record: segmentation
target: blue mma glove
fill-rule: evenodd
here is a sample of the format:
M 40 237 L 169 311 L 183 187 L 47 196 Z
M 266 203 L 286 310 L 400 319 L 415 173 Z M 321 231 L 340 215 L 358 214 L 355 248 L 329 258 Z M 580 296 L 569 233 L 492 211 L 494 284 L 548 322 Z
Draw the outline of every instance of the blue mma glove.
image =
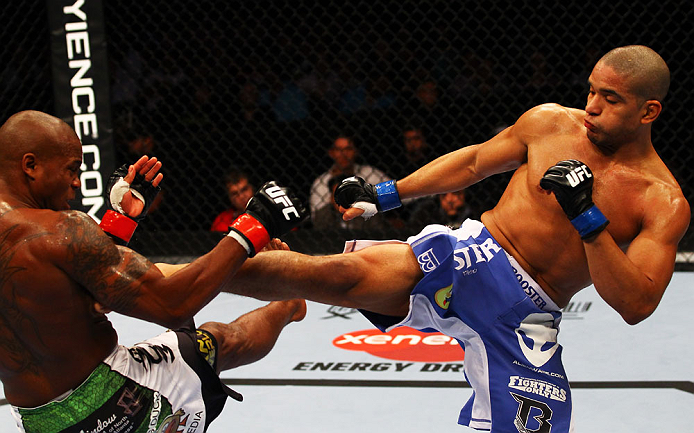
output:
M 598 235 L 610 222 L 595 205 L 592 200 L 593 175 L 589 168 L 582 162 L 575 160 L 564 160 L 547 169 L 540 182 L 541 187 L 554 193 L 556 199 L 566 215 L 584 240 Z
M 365 211 L 361 216 L 365 219 L 370 218 L 378 212 L 383 212 L 402 206 L 397 189 L 395 180 L 391 180 L 374 185 L 365 182 L 363 178 L 357 176 L 353 176 L 343 180 L 337 187 L 334 194 L 335 202 L 340 206 L 346 209 L 352 207 L 358 208 Z

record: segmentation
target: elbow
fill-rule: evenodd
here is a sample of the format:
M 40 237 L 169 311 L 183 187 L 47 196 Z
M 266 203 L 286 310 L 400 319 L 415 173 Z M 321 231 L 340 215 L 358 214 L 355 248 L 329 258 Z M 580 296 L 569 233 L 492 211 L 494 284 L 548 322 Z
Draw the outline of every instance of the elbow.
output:
M 633 326 L 639 323 L 649 316 L 629 314 L 630 315 L 622 314 L 622 317 L 625 322 L 629 325 Z
M 177 309 L 173 309 L 169 310 L 165 309 L 161 309 L 160 314 L 156 321 L 160 325 L 169 329 L 177 329 L 185 327 L 191 323 L 193 319 L 194 313 Z
M 644 305 L 637 308 L 630 309 L 629 311 L 624 311 L 620 312 L 623 319 L 627 324 L 632 326 L 637 324 L 641 322 L 650 316 L 654 312 L 657 305 L 652 305 Z

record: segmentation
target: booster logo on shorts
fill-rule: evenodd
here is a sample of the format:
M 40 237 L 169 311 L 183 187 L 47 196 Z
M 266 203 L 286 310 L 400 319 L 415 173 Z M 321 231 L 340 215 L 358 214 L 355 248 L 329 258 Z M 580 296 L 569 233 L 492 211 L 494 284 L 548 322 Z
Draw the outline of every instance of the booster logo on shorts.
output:
M 274 187 L 267 188 L 266 192 L 270 197 L 274 199 L 275 203 L 281 204 L 285 206 L 283 210 L 283 215 L 287 221 L 291 221 L 290 214 L 294 214 L 296 218 L 301 218 L 298 212 L 291 201 L 286 195 L 280 186 L 272 186 Z
M 550 422 L 553 412 L 549 406 L 545 403 L 519 395 L 512 392 L 510 393 L 519 404 L 517 414 L 514 421 L 514 425 L 520 433 L 550 433 L 552 426 Z M 531 411 L 534 408 L 539 409 L 542 413 L 533 416 L 534 420 L 540 425 L 536 428 L 531 430 L 528 426 L 528 423 Z
M 418 262 L 421 268 L 424 273 L 428 273 L 436 269 L 440 264 L 438 259 L 433 252 L 433 248 L 431 248 L 421 254 L 417 258 Z
M 488 238 L 480 244 L 475 243 L 471 243 L 464 247 L 455 249 L 454 254 L 454 259 L 456 263 L 455 270 L 469 269 L 478 263 L 490 261 L 495 255 L 501 251 L 501 247 L 494 242 L 492 238 Z

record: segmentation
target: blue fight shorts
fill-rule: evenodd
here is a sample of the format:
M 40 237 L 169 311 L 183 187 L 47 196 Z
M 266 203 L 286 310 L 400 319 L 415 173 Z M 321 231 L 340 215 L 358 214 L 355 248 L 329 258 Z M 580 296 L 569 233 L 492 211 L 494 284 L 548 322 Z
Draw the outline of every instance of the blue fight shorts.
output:
M 426 332 L 439 331 L 457 340 L 465 351 L 464 370 L 466 379 L 473 389 L 473 394 L 461 411 L 458 423 L 477 429 L 503 433 L 563 433 L 572 431 L 572 407 L 569 383 L 561 361 L 562 348 L 557 341 L 562 312 L 533 279 L 495 241 L 481 222 L 467 219 L 459 229 L 454 230 L 438 225 L 428 226 L 419 234 L 408 239 L 424 274 L 423 278 L 411 292 L 409 316 L 397 323 L 391 318 L 363 311 L 365 316 L 384 332 L 398 326 L 407 326 Z

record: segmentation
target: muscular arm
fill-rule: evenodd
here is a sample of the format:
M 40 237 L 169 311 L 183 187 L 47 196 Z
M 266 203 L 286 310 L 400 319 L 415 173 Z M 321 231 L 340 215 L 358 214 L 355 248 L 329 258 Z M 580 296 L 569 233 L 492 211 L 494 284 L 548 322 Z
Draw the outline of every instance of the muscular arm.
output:
M 690 218 L 689 206 L 682 196 L 672 200 L 663 200 L 656 203 L 652 202 L 653 208 L 660 210 L 651 212 L 645 218 L 641 232 L 631 243 L 625 255 L 607 231 L 602 231 L 594 240 L 583 242 L 593 283 L 600 296 L 623 317 L 626 322 L 633 325 L 650 316 L 658 305 L 673 274 L 677 245 L 687 228 Z
M 56 227 L 63 243 L 68 242 L 64 247 L 59 247 L 55 259 L 67 274 L 92 294 L 99 303 L 109 309 L 131 316 L 154 322 L 167 327 L 176 327 L 192 316 L 218 294 L 222 286 L 235 272 L 247 257 L 245 250 L 233 239 L 225 238 L 210 252 L 189 264 L 166 276 L 155 266 L 144 257 L 126 247 L 117 247 L 88 216 L 80 212 L 65 212 Z
M 537 125 L 537 118 L 540 114 L 539 108 L 535 108 L 522 115 L 513 126 L 507 128 L 486 142 L 461 148 L 438 158 L 397 182 L 398 193 L 402 199 L 455 191 L 465 188 L 481 180 L 494 174 L 516 169 L 527 159 L 527 142 L 525 138 Z

